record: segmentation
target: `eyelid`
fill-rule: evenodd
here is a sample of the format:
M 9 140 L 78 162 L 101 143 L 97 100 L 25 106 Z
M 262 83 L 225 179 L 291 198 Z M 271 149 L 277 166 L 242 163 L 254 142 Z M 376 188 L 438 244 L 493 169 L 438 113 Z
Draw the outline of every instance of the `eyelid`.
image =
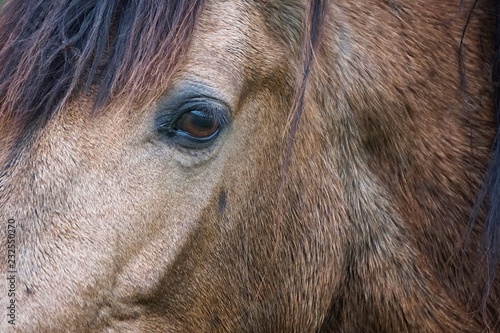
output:
M 196 110 L 208 112 L 219 124 L 219 125 L 223 126 L 227 124 L 229 119 L 229 112 L 228 107 L 221 102 L 213 99 L 210 99 L 198 97 L 188 101 L 182 105 L 178 112 L 178 116 L 176 120 L 180 117 L 187 112 Z
M 202 97 L 198 95 L 198 96 L 185 101 L 175 106 L 175 103 L 169 107 L 162 110 L 162 114 L 156 120 L 157 130 L 161 132 L 166 132 L 174 130 L 174 125 L 179 118 L 187 112 L 195 110 L 206 111 L 210 113 L 219 124 L 222 127 L 226 125 L 229 121 L 229 108 L 221 101 L 208 97 Z

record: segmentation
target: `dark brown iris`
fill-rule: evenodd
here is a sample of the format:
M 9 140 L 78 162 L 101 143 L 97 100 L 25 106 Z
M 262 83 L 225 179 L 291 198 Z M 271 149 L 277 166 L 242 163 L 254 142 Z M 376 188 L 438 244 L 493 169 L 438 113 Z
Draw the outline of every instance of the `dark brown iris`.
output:
M 185 132 L 191 136 L 195 138 L 206 138 L 211 136 L 217 132 L 219 128 L 219 124 L 214 117 L 206 112 L 201 111 L 197 110 L 193 110 L 185 113 L 177 120 L 176 125 L 177 129 Z

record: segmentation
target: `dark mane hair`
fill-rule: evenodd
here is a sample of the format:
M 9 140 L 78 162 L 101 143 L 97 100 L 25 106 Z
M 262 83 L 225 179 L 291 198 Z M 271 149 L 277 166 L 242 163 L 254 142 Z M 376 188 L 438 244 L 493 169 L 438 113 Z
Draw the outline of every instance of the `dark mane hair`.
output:
M 0 113 L 0 123 L 8 119 L 16 125 L 21 133 L 34 124 L 42 124 L 76 93 L 87 92 L 93 84 L 97 87 L 96 109 L 106 104 L 112 96 L 124 96 L 127 102 L 146 95 L 164 82 L 186 50 L 204 0 L 154 0 L 132 1 L 117 0 L 97 1 L 47 1 L 28 0 L 24 1 L 7 1 L 0 13 Z M 158 68 L 162 68 L 161 75 L 153 75 Z
M 482 210 L 486 212 L 483 230 L 483 242 L 482 247 L 478 249 L 479 261 L 486 266 L 484 291 L 482 297 L 482 309 L 483 317 L 487 322 L 487 307 L 489 296 L 497 275 L 500 262 L 500 0 L 494 1 L 494 13 L 496 19 L 494 33 L 495 38 L 494 43 L 494 50 L 490 53 L 493 55 L 492 62 L 492 80 L 494 101 L 494 108 L 497 120 L 496 127 L 497 128 L 495 140 L 490 154 L 491 160 L 483 180 L 482 186 L 472 210 L 469 228 L 469 232 L 477 221 Z M 463 43 L 467 30 L 468 23 L 476 8 L 479 0 L 475 0 L 469 10 L 466 23 L 463 32 L 458 56 L 460 64 L 460 75 L 462 83 L 466 80 L 463 68 Z M 463 6 L 463 0 L 459 5 Z
M 490 192 L 490 207 L 488 217 L 486 221 L 486 247 L 491 253 L 490 281 L 494 280 L 494 275 L 497 270 L 500 259 L 500 1 L 495 1 L 496 24 L 495 31 L 495 42 L 493 68 L 493 76 L 492 78 L 494 90 L 494 96 L 495 110 L 497 122 L 497 132 L 494 145 L 492 149 L 492 161 L 485 182 L 485 192 Z

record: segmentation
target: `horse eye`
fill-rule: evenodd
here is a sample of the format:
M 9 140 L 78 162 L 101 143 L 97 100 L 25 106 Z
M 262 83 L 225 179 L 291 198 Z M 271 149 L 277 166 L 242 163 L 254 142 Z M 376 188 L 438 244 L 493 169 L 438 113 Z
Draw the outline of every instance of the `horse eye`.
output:
M 176 122 L 175 126 L 177 130 L 183 131 L 190 136 L 196 139 L 207 139 L 212 137 L 218 133 L 219 129 L 219 122 L 210 113 L 198 110 L 193 110 L 183 114 Z

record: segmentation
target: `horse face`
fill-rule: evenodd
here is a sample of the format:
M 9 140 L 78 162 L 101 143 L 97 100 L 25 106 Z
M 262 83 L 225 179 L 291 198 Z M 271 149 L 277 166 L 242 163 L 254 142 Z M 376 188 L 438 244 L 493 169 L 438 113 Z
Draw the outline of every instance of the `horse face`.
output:
M 325 264 L 330 258 L 319 259 L 278 249 L 283 243 L 276 231 L 279 219 L 289 208 L 279 209 L 280 163 L 284 148 L 283 136 L 293 93 L 294 60 L 278 35 L 270 33 L 269 19 L 253 5 L 241 1 L 214 2 L 206 4 L 188 51 L 162 93 L 154 100 L 142 101 L 124 110 L 116 99 L 99 115 L 89 115 L 94 96 L 76 97 L 30 141 L 3 179 L 7 193 L 2 196 L 3 213 L 17 222 L 17 249 L 16 302 L 19 310 L 16 325 L 21 331 L 54 332 L 114 331 L 174 332 L 239 331 L 257 326 L 264 329 L 267 316 L 274 318 L 270 325 L 292 327 L 299 322 L 302 327 L 314 327 L 318 319 L 304 312 L 324 313 L 329 296 L 296 308 L 276 305 L 307 292 L 306 288 L 332 282 L 319 280 L 310 272 L 299 278 L 293 273 L 309 261 L 319 260 Z M 308 236 L 296 239 L 286 247 L 316 246 Z M 301 20 L 302 6 L 291 3 L 289 19 Z M 297 322 L 279 322 L 280 310 L 295 315 Z M 291 262 L 288 272 L 281 272 L 275 265 L 283 260 Z M 291 26 L 288 32 L 298 44 L 300 33 Z M 301 228 L 286 226 L 290 233 L 300 236 Z
M 136 37 L 132 55 L 152 57 L 147 66 L 132 69 L 131 79 L 144 69 L 151 81 L 135 81 L 121 94 L 112 92 L 103 110 L 92 112 L 100 85 L 92 85 L 88 94 L 81 88 L 35 132 L 25 131 L 14 141 L 15 119 L 2 115 L 0 193 L 1 220 L 15 225 L 16 265 L 15 281 L 16 329 L 23 332 L 480 332 L 488 328 L 487 317 L 498 320 L 498 283 L 493 286 L 482 320 L 472 311 L 484 277 L 475 261 L 481 244 L 480 221 L 469 233 L 470 246 L 458 253 L 474 197 L 482 177 L 496 130 L 491 95 L 489 66 L 477 66 L 491 45 L 493 22 L 488 2 L 478 2 L 462 36 L 466 14 L 456 14 L 455 1 L 371 1 L 370 6 L 354 1 L 207 1 L 196 22 L 193 35 L 178 62 L 161 61 L 163 53 L 139 53 L 147 43 Z M 8 63 L 16 57 L 6 57 L 3 38 L 16 45 L 26 43 L 36 62 L 44 49 L 35 38 L 10 38 L 10 29 L 0 29 L 0 59 Z M 460 65 L 453 56 L 464 35 L 466 90 L 461 89 Z M 77 35 L 88 14 L 58 24 Z M 7 88 L 0 81 L 0 93 L 14 91 L 31 78 L 20 75 Z M 308 71 L 309 44 L 316 52 L 305 90 L 302 79 Z M 115 63 L 103 61 L 96 66 L 97 78 L 107 79 L 106 69 Z M 326 18 L 318 31 L 310 23 L 322 10 Z M 126 2 L 138 10 L 153 2 Z M 12 102 L 0 94 L 1 112 Z M 0 60 L 0 78 L 10 71 Z M 30 65 L 22 53 L 18 69 Z M 143 36 L 147 38 L 158 26 L 152 23 Z M 109 42 L 122 36 L 112 29 Z M 127 31 L 139 36 L 140 24 Z M 22 6 L 23 2 L 11 1 L 6 6 Z M 0 247 L 1 256 L 7 258 L 7 247 Z M 71 64 L 71 50 L 62 51 Z M 88 2 L 93 8 L 106 2 Z M 14 142 L 15 149 L 2 148 Z M 126 92 L 139 97 L 129 100 Z M 319 44 L 311 36 L 320 34 Z

